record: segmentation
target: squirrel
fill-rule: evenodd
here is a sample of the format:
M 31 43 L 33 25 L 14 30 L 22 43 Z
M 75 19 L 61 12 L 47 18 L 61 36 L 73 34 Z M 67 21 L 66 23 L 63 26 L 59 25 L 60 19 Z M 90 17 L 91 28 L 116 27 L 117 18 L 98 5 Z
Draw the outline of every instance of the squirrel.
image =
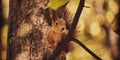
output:
M 49 48 L 54 49 L 56 49 L 54 48 L 58 45 L 56 44 L 59 43 L 62 37 L 66 35 L 67 35 L 68 30 L 67 30 L 66 26 L 66 22 L 62 17 L 58 17 L 57 13 L 55 13 L 57 12 L 51 9 L 49 9 L 49 19 L 51 19 L 51 24 L 50 28 L 48 32 L 46 41 L 49 47 Z
M 51 26 L 47 36 L 47 41 L 46 39 L 48 46 L 48 47 L 52 52 L 56 47 L 59 42 L 60 42 L 63 37 L 67 35 L 68 31 L 66 27 L 66 23 L 64 19 L 62 18 L 57 17 L 57 20 L 53 21 L 52 22 L 52 26 Z M 64 55 L 62 56 L 66 55 L 67 52 L 72 51 L 73 51 L 74 47 L 73 43 L 71 42 L 68 43 L 66 48 L 62 50 L 60 55 Z
M 52 26 L 50 28 L 49 33 L 48 31 L 47 41 L 50 46 L 48 47 L 52 48 L 56 48 L 54 47 L 56 46 L 59 41 L 60 43 L 61 38 L 66 35 L 67 35 L 68 30 L 66 28 L 66 23 L 63 18 L 57 18 L 57 20 L 53 22 L 52 21 Z
M 48 47 L 51 51 L 55 50 L 55 49 L 57 45 L 62 39 L 63 37 L 67 35 L 69 27 L 64 15 L 65 14 L 61 11 L 65 11 L 60 9 L 56 10 L 56 11 L 49 8 L 47 10 L 47 16 L 48 14 L 47 18 L 49 18 L 49 22 L 51 23 L 50 26 L 50 28 L 48 32 L 46 40 Z M 60 55 L 65 56 L 67 52 L 72 51 L 73 51 L 75 47 L 72 41 L 71 41 L 66 45 L 68 46 L 61 51 Z M 63 7 L 62 8 L 63 10 Z

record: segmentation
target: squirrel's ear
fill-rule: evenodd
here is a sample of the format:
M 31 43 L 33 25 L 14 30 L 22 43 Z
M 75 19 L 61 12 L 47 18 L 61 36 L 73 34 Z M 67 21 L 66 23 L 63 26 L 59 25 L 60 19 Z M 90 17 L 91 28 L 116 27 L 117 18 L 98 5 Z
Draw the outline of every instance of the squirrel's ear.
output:
M 57 9 L 56 12 L 59 18 L 60 18 L 64 16 L 64 12 L 69 1 L 67 3 Z
M 57 19 L 57 15 L 55 11 L 56 10 L 49 9 L 49 16 L 52 21 L 55 21 Z
M 54 21 L 58 19 L 58 17 L 55 11 L 53 11 L 52 16 L 52 17 Z

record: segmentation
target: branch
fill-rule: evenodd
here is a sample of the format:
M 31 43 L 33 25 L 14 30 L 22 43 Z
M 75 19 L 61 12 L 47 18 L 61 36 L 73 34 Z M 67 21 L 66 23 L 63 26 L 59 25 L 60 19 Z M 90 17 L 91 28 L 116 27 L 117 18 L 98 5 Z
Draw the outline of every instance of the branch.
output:
M 63 38 L 62 39 L 60 43 L 59 42 L 56 48 L 53 52 L 53 54 L 47 59 L 51 60 L 55 60 L 57 56 L 59 56 L 60 53 L 63 48 L 67 46 L 65 45 L 70 42 L 68 41 L 72 40 L 70 39 L 73 35 L 75 29 L 78 23 L 80 15 L 84 6 L 85 0 L 80 0 L 80 1 L 77 11 L 76 10 L 75 16 L 73 20 L 72 24 L 70 28 L 67 36 Z M 42 59 L 45 60 L 47 58 L 45 57 Z
M 80 0 L 80 2 L 76 13 L 75 14 L 71 27 L 68 33 L 68 35 L 70 38 L 73 34 L 78 23 L 79 19 L 80 16 L 85 3 L 85 0 Z
M 95 53 L 93 52 L 88 48 L 81 42 L 77 39 L 73 37 L 74 38 L 70 39 L 77 43 L 83 48 L 90 54 L 95 58 L 97 59 L 95 60 L 103 60 L 96 55 L 97 54 L 93 54 Z

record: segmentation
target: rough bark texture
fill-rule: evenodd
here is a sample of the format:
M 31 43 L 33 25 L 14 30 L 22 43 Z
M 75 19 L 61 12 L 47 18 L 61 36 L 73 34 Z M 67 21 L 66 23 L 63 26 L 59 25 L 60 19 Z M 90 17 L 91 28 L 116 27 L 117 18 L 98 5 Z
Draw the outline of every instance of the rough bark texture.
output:
M 118 36 L 115 32 L 110 29 L 109 31 L 110 37 L 110 48 L 113 59 L 114 60 L 120 60 L 120 54 L 119 45 L 118 47 L 119 43 L 119 39 L 120 41 L 119 34 Z
M 49 27 L 45 19 L 45 17 L 43 13 L 42 12 L 42 11 L 47 4 L 48 2 L 48 0 L 10 0 L 10 8 L 9 21 L 9 25 L 8 42 L 8 49 L 7 60 L 42 60 L 42 58 L 46 55 L 48 50 L 45 41 L 47 34 L 48 29 L 49 31 Z

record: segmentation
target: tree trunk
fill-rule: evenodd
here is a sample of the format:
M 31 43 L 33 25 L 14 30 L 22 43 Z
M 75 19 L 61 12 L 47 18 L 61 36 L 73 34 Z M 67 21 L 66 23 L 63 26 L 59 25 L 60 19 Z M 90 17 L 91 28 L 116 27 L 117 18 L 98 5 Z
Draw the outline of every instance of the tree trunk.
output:
M 48 3 L 48 0 L 10 0 L 10 4 L 9 21 L 9 25 L 8 42 L 8 47 L 7 56 L 7 60 L 42 60 L 44 56 L 50 55 L 46 52 L 50 51 L 47 49 L 47 46 L 45 42 L 47 31 L 49 30 L 49 26 L 47 22 L 46 21 L 44 14 L 43 15 L 42 11 Z M 62 59 L 60 58 L 60 60 L 64 60 Z
M 120 60 L 120 49 L 119 51 L 120 45 L 119 47 L 120 40 L 119 35 L 118 35 L 113 31 L 111 29 L 109 30 L 110 40 L 110 48 L 113 59 L 114 60 Z
M 111 53 L 113 57 L 113 60 L 120 60 L 120 0 L 116 0 L 117 4 L 118 2 L 118 6 L 119 10 L 118 8 L 118 13 L 115 15 L 111 26 L 113 27 L 112 30 L 109 31 L 110 35 L 110 41 Z M 115 27 L 115 28 L 114 29 L 114 27 Z

